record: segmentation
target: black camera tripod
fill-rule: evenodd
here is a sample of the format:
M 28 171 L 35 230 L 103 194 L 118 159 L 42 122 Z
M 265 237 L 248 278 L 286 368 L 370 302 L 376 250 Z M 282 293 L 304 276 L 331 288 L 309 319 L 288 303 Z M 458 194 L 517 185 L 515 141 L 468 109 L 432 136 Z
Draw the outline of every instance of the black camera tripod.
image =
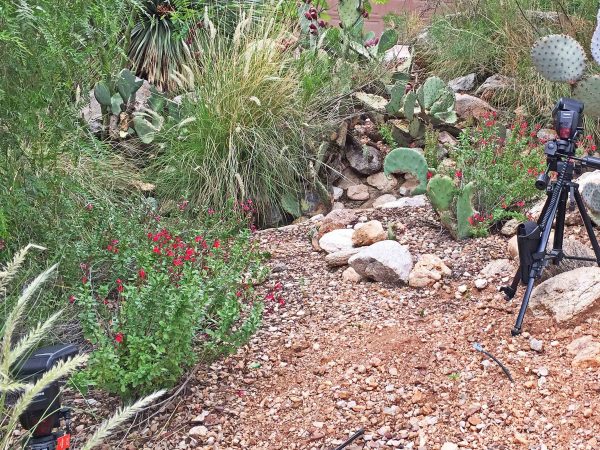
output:
M 557 266 L 564 259 L 594 262 L 600 266 L 600 246 L 594 232 L 591 220 L 587 212 L 577 183 L 573 181 L 573 174 L 581 167 L 600 168 L 600 158 L 590 157 L 579 158 L 575 156 L 577 138 L 581 133 L 581 115 L 584 105 L 572 99 L 560 99 L 554 111 L 555 125 L 560 138 L 547 143 L 544 150 L 547 157 L 548 167 L 545 173 L 539 176 L 536 182 L 536 188 L 547 191 L 547 199 L 537 222 L 526 222 L 520 225 L 517 234 L 520 265 L 511 285 L 500 289 L 510 299 L 514 298 L 520 281 L 527 286 L 517 319 L 511 334 L 515 336 L 520 334 L 524 317 L 536 279 L 540 278 L 545 267 L 551 263 Z M 565 219 L 568 201 L 572 211 L 576 203 L 595 254 L 595 258 L 589 258 L 566 255 L 563 250 Z M 555 224 L 555 230 L 552 251 L 547 251 L 548 243 L 553 224 Z M 557 181 L 550 182 L 549 172 L 557 172 Z

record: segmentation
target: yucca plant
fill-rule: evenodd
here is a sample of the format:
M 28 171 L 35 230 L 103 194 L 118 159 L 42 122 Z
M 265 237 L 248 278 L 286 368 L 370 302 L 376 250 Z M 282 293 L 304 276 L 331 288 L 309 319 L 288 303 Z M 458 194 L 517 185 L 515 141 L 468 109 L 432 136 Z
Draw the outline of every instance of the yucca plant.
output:
M 191 64 L 192 54 L 191 45 L 199 29 L 204 28 L 205 18 L 209 17 L 223 29 L 233 33 L 242 11 L 252 10 L 259 11 L 263 3 L 273 3 L 260 0 L 197 0 L 189 1 L 167 0 L 143 0 L 139 4 L 137 22 L 132 31 L 128 55 L 138 76 L 146 79 L 151 83 L 164 90 L 172 90 L 177 86 L 172 78 L 173 73 L 182 71 L 182 66 Z
M 70 359 L 58 363 L 51 369 L 43 374 L 37 381 L 30 383 L 15 379 L 13 372 L 14 366 L 31 352 L 44 339 L 57 323 L 62 313 L 60 310 L 21 336 L 17 336 L 18 326 L 22 324 L 32 299 L 42 286 L 56 271 L 58 265 L 53 265 L 39 275 L 22 291 L 7 317 L 1 328 L 0 357 L 0 450 L 14 450 L 17 446 L 14 431 L 18 428 L 19 416 L 26 411 L 33 399 L 47 387 L 72 373 L 87 361 L 87 355 L 78 355 Z M 160 391 L 138 401 L 129 407 L 121 408 L 109 419 L 105 421 L 82 447 L 83 450 L 91 450 L 99 445 L 118 427 L 164 394 L 164 391 Z M 0 303 L 6 299 L 8 286 L 18 275 L 30 249 L 46 250 L 42 247 L 30 244 L 16 254 L 0 273 Z M 16 396 L 16 401 L 9 406 L 7 402 L 9 395 Z

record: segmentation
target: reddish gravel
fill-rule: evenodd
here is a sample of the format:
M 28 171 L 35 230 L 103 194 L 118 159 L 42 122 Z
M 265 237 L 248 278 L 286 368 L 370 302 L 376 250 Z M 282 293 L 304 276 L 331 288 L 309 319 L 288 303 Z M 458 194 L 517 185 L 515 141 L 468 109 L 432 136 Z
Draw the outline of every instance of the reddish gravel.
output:
M 262 327 L 249 344 L 221 362 L 201 368 L 185 393 L 170 408 L 143 429 L 132 432 L 117 448 L 142 449 L 333 449 L 357 429 L 364 428 L 366 434 L 348 449 L 439 449 L 447 442 L 468 449 L 600 449 L 600 421 L 599 417 L 600 371 L 571 369 L 572 356 L 565 349 L 574 338 L 585 334 L 600 335 L 597 315 L 575 327 L 557 328 L 550 319 L 526 317 L 525 334 L 514 339 L 509 334 L 519 305 L 518 299 L 507 304 L 495 290 L 510 274 L 503 274 L 481 292 L 473 286 L 479 272 L 491 259 L 506 258 L 506 238 L 499 236 L 456 243 L 440 228 L 430 208 L 416 208 L 411 210 L 365 211 L 362 215 L 385 223 L 402 222 L 408 230 L 398 240 L 409 246 L 413 256 L 431 252 L 441 257 L 454 273 L 437 288 L 421 289 L 367 282 L 354 284 L 341 280 L 342 269 L 329 269 L 324 263 L 324 254 L 313 251 L 309 237 L 311 223 L 262 232 L 257 237 L 273 257 L 270 263 L 275 272 L 263 290 L 280 280 L 284 284 L 285 306 L 268 304 Z M 498 366 L 472 348 L 476 341 L 507 365 L 515 381 L 512 385 Z M 544 342 L 541 353 L 530 348 L 531 336 Z

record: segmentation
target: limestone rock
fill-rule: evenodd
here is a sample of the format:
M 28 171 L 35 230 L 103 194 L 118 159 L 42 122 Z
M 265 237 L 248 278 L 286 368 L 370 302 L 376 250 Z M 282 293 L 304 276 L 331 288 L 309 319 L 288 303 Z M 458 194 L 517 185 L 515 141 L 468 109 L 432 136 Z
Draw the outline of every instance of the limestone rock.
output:
M 395 283 L 408 281 L 409 275 L 413 265 L 413 260 L 407 246 L 402 246 L 398 242 L 390 240 L 385 240 L 366 247 L 362 248 L 360 252 L 350 258 L 349 263 L 352 268 L 363 277 L 383 282 Z
M 474 118 L 480 120 L 486 115 L 497 111 L 490 104 L 483 100 L 467 94 L 458 93 L 456 96 L 455 110 L 460 119 Z
M 344 250 L 328 254 L 325 258 L 326 264 L 330 267 L 337 267 L 347 265 L 349 258 L 359 252 L 361 250 L 358 248 L 351 248 L 353 249 Z
M 345 209 L 337 209 L 332 211 L 323 218 L 320 226 L 317 233 L 317 239 L 319 239 L 325 234 L 333 230 L 346 228 L 348 225 L 357 219 L 357 215 L 355 211 L 349 209 Z
M 571 320 L 600 304 L 600 267 L 584 267 L 560 274 L 545 281 L 534 289 L 530 301 L 530 307 L 534 312 L 549 312 L 559 323 Z
M 367 186 L 363 184 L 358 185 L 350 186 L 347 191 L 347 197 L 351 200 L 361 201 L 368 200 L 370 197 L 369 191 Z
M 419 259 L 410 273 L 409 278 L 409 285 L 412 287 L 423 287 L 430 286 L 434 284 L 445 276 L 449 276 L 451 271 L 438 256 L 431 254 L 424 254 Z
M 513 236 L 508 242 L 507 247 L 508 252 L 511 258 L 514 259 L 518 259 L 519 256 L 518 251 L 518 245 L 517 236 Z
M 438 142 L 443 145 L 449 147 L 454 147 L 458 145 L 458 140 L 448 132 L 446 131 L 441 131 L 438 137 Z
M 351 267 L 348 267 L 348 268 L 344 270 L 342 274 L 342 278 L 343 280 L 348 282 L 357 283 L 363 280 L 363 277 L 355 271 L 355 269 Z
M 587 207 L 589 215 L 596 224 L 600 224 L 600 170 L 594 170 L 596 171 L 586 173 L 579 177 L 577 181 L 579 184 L 579 189 L 586 207 Z
M 398 185 L 398 179 L 392 175 L 391 177 L 386 176 L 384 172 L 378 172 L 378 173 L 371 175 L 367 178 L 367 183 L 372 186 L 385 193 L 393 191 Z
M 425 195 L 417 195 L 419 196 L 401 198 L 393 202 L 383 204 L 378 208 L 383 209 L 392 209 L 399 208 L 416 207 L 420 207 L 427 206 L 428 202 Z
M 577 353 L 572 362 L 572 367 L 583 369 L 600 367 L 600 342 L 591 341 Z
M 345 250 L 353 249 L 352 237 L 354 230 L 350 229 L 338 229 L 327 233 L 320 238 L 318 243 L 320 248 L 328 253 L 333 253 Z
M 441 448 L 441 450 L 459 450 L 459 446 L 457 444 L 450 442 L 445 442 Z
M 476 95 L 480 96 L 485 99 L 490 99 L 496 92 L 514 89 L 516 82 L 514 78 L 508 77 L 500 74 L 496 74 L 486 79 L 484 83 L 476 90 Z
M 575 355 L 587 347 L 594 341 L 593 337 L 590 335 L 584 335 L 574 340 L 567 346 L 567 350 L 571 355 Z
M 358 229 L 355 230 L 352 238 L 353 246 L 358 247 L 368 246 L 377 242 L 385 240 L 387 236 L 387 234 L 380 221 L 374 220 L 364 224 Z
M 370 175 L 379 172 L 383 166 L 383 159 L 380 152 L 377 148 L 366 145 L 361 146 L 356 144 L 349 147 L 346 151 L 345 155 L 351 167 L 358 172 L 365 175 Z
M 515 219 L 511 219 L 506 222 L 502 227 L 501 232 L 504 236 L 512 236 L 516 234 L 517 228 L 521 222 Z
M 513 275 L 514 268 L 509 259 L 498 259 L 492 261 L 485 266 L 480 272 L 480 276 L 483 278 L 489 278 L 502 275 Z
M 384 114 L 386 113 L 386 107 L 389 101 L 384 98 L 378 95 L 361 92 L 355 92 L 354 97 L 368 109 Z
M 413 179 L 406 179 L 406 180 L 399 189 L 398 191 L 400 195 L 405 196 L 411 196 L 413 192 L 420 184 L 419 180 Z
M 393 195 L 389 194 L 385 194 L 381 196 L 380 196 L 373 202 L 373 206 L 374 208 L 378 208 L 386 204 L 386 203 L 390 203 L 396 201 L 397 199 L 398 198 Z
M 455 92 L 464 92 L 473 90 L 475 86 L 476 80 L 476 76 L 475 72 L 470 74 L 456 78 L 448 82 L 448 86 Z

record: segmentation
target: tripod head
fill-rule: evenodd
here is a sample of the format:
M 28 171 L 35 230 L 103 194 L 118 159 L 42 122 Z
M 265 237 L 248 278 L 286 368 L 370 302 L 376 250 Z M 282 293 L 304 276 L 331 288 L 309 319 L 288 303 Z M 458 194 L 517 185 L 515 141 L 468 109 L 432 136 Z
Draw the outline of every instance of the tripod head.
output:
M 583 132 L 583 116 L 584 104 L 577 100 L 569 98 L 561 98 L 554 107 L 553 112 L 553 119 L 554 127 L 558 137 L 555 139 L 546 143 L 544 148 L 544 152 L 547 158 L 548 167 L 546 171 L 538 176 L 535 183 L 536 188 L 540 190 L 546 190 L 549 184 L 550 180 L 549 172 L 559 172 L 558 163 L 565 159 L 570 163 L 574 164 L 577 162 L 580 166 L 585 167 L 600 168 L 600 158 L 591 157 L 587 156 L 582 158 L 576 157 L 577 143 L 579 138 Z

